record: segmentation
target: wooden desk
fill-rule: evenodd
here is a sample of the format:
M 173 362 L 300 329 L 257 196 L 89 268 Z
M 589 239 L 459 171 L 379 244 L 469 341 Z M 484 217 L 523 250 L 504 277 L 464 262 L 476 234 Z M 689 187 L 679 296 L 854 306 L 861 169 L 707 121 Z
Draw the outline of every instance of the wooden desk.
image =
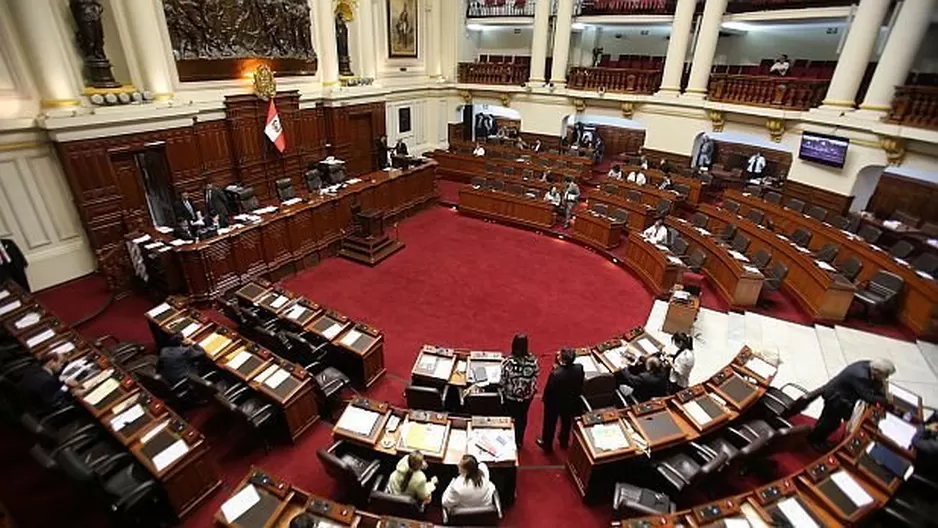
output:
M 626 251 L 625 261 L 633 273 L 639 277 L 655 297 L 662 297 L 668 294 L 675 285 L 681 281 L 686 267 L 681 260 L 671 254 L 669 250 L 660 247 L 648 241 L 639 233 L 633 231 L 629 235 Z
M 540 156 L 536 159 L 537 163 L 527 160 L 497 158 L 489 156 L 484 157 L 474 156 L 469 153 L 457 153 L 442 151 L 435 151 L 428 155 L 438 162 L 438 174 L 442 178 L 462 183 L 469 183 L 473 177 L 484 176 L 500 179 L 513 176 L 520 178 L 527 176 L 529 180 L 538 181 L 545 172 L 549 171 L 555 177 L 555 183 L 563 181 L 568 177 L 580 182 L 587 181 L 589 172 L 574 168 L 568 168 L 556 165 L 542 165 Z
M 197 311 L 183 306 L 164 303 L 146 313 L 151 329 L 162 334 L 163 338 L 174 333 L 173 329 L 182 326 L 199 325 L 185 339 L 190 344 L 198 344 L 205 350 L 206 356 L 218 369 L 228 373 L 247 385 L 264 400 L 270 402 L 280 410 L 284 419 L 283 423 L 290 438 L 294 441 L 319 419 L 319 408 L 313 388 L 315 381 L 302 367 L 287 361 L 229 329 L 209 321 Z
M 419 352 L 411 373 L 414 383 L 439 387 L 450 385 L 457 389 L 463 389 L 474 381 L 473 376 L 474 369 L 481 368 L 500 368 L 505 356 L 503 352 L 493 351 L 472 351 L 468 349 L 457 349 L 425 344 Z
M 670 177 L 672 185 L 687 185 L 689 189 L 686 199 L 686 202 L 695 208 L 699 203 L 703 185 L 700 180 L 679 175 L 671 172 Z M 658 187 L 666 178 L 665 173 L 655 168 L 641 169 L 637 166 L 622 166 L 623 173 L 627 175 L 632 171 L 637 171 L 641 170 L 646 176 L 647 182 L 654 187 Z
M 608 250 L 620 245 L 624 227 L 624 223 L 586 211 L 581 210 L 576 214 L 573 225 L 573 237 L 590 246 L 599 249 Z
M 679 196 L 677 192 L 673 191 L 659 189 L 651 184 L 641 185 L 624 180 L 619 180 L 602 175 L 599 179 L 599 185 L 601 189 L 608 184 L 616 185 L 618 189 L 618 196 L 627 197 L 629 191 L 636 191 L 641 193 L 642 197 L 642 203 L 657 209 L 658 201 L 665 200 L 671 205 L 672 211 L 676 204 L 684 202 L 683 198 Z
M 360 204 L 362 212 L 382 212 L 385 218 L 394 218 L 422 206 L 435 198 L 435 162 L 431 162 L 403 171 L 379 171 L 361 176 L 359 182 L 343 188 L 335 195 L 310 195 L 298 204 L 279 207 L 276 212 L 264 215 L 261 222 L 234 229 L 207 240 L 183 245 L 164 251 L 172 237 L 150 229 L 146 232 L 151 241 L 164 242 L 162 246 L 148 250 L 140 247 L 144 254 L 156 253 L 163 260 L 168 253 L 177 262 L 184 283 L 177 285 L 178 290 L 169 293 L 187 293 L 198 301 L 219 297 L 228 291 L 258 277 L 267 276 L 277 279 L 314 264 L 327 255 L 330 247 L 335 247 L 353 224 L 352 204 Z M 140 232 L 128 236 L 128 240 L 138 239 Z
M 575 419 L 573 427 L 573 440 L 568 451 L 567 467 L 582 497 L 598 495 L 610 490 L 617 477 L 628 463 L 650 451 L 652 458 L 660 450 L 698 439 L 705 434 L 710 434 L 720 427 L 731 423 L 751 408 L 764 393 L 766 387 L 755 385 L 755 396 L 744 401 L 742 406 L 737 406 L 718 392 L 718 387 L 705 383 L 688 389 L 676 395 L 639 404 L 626 409 L 607 409 L 585 414 Z M 690 401 L 696 401 L 712 419 L 698 422 L 691 417 L 697 410 L 689 411 Z M 745 346 L 738 356 L 749 358 L 751 351 Z M 726 368 L 732 372 L 734 368 L 732 363 Z M 703 400 L 705 396 L 711 399 L 710 404 Z
M 669 300 L 665 320 L 662 327 L 662 331 L 671 334 L 680 332 L 689 333 L 697 317 L 700 307 L 700 297 L 691 295 L 689 299 L 683 300 L 679 299 L 673 291 Z
M 16 339 L 40 361 L 58 347 L 71 346 L 65 353 L 69 361 L 85 361 L 92 365 L 94 374 L 81 379 L 81 385 L 69 389 L 77 405 L 83 408 L 160 483 L 175 514 L 181 518 L 200 506 L 221 484 L 214 465 L 207 457 L 208 446 L 203 435 L 177 415 L 162 402 L 136 383 L 133 377 L 112 362 L 102 350 L 84 340 L 50 313 L 37 301 L 12 282 L 0 285 L 0 292 L 7 292 L 3 301 L 18 301 L 25 310 L 42 310 L 43 323 L 31 333 L 20 334 Z M 27 346 L 27 339 L 50 330 L 60 337 L 50 337 L 41 344 Z M 5 325 L 19 317 L 15 309 L 0 315 L 0 324 Z
M 905 282 L 904 292 L 900 295 L 898 316 L 901 322 L 913 330 L 917 336 L 928 337 L 936 335 L 935 315 L 938 304 L 938 281 L 920 275 L 910 267 L 889 256 L 887 252 L 860 239 L 854 235 L 837 229 L 830 225 L 763 200 L 757 197 L 744 195 L 743 193 L 727 191 L 727 197 L 742 204 L 740 212 L 745 214 L 753 207 L 763 210 L 775 225 L 776 231 L 790 233 L 799 228 L 814 232 L 809 248 L 814 251 L 819 250 L 824 244 L 833 243 L 841 246 L 836 262 L 839 264 L 853 257 L 859 259 L 864 265 L 857 279 L 858 283 L 868 280 L 880 269 L 893 273 L 903 278 Z
M 816 322 L 838 322 L 844 320 L 854 297 L 856 288 L 837 273 L 825 269 L 805 250 L 800 249 L 786 238 L 781 238 L 775 233 L 746 219 L 708 204 L 702 204 L 699 210 L 710 217 L 710 228 L 719 231 L 728 223 L 734 223 L 741 232 L 751 239 L 749 252 L 753 253 L 763 248 L 771 253 L 773 260 L 779 259 L 789 267 L 789 272 L 783 283 L 784 288 L 793 295 L 802 307 Z
M 628 227 L 630 232 L 634 232 L 641 233 L 655 222 L 655 212 L 654 207 L 637 202 L 634 202 L 622 196 L 609 194 L 598 190 L 591 190 L 587 192 L 587 205 L 593 202 L 603 203 L 611 209 L 616 208 L 622 209 L 628 212 Z
M 683 219 L 669 217 L 665 220 L 668 226 L 678 231 L 688 243 L 691 251 L 699 249 L 707 256 L 702 270 L 710 278 L 717 290 L 731 307 L 739 309 L 756 305 L 764 278 L 758 270 L 733 257 L 726 248 L 720 245 L 710 231 L 699 230 Z
M 471 186 L 460 187 L 459 196 L 459 209 L 460 213 L 494 219 L 499 221 L 526 227 L 548 229 L 554 224 L 554 207 L 545 201 L 507 193 L 506 192 L 472 188 Z

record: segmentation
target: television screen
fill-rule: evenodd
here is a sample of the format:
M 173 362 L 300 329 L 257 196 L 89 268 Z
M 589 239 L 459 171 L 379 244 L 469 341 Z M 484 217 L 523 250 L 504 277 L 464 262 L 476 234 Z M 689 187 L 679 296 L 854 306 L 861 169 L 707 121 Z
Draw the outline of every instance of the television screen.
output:
M 848 138 L 813 133 L 807 132 L 803 132 L 799 155 L 801 159 L 840 168 L 844 167 L 849 142 Z

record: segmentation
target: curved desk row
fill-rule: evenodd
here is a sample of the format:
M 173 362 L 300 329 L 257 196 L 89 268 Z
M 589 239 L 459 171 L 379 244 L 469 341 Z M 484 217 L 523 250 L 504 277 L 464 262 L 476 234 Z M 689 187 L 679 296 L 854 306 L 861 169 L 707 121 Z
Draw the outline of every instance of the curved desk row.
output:
M 602 250 L 610 250 L 620 245 L 625 223 L 603 215 L 587 210 L 578 209 L 573 222 L 573 237 L 587 246 Z
M 168 293 L 187 293 L 197 300 L 217 298 L 229 290 L 255 278 L 266 275 L 277 278 L 315 264 L 324 254 L 319 253 L 341 240 L 353 224 L 352 205 L 360 205 L 362 212 L 382 211 L 385 217 L 395 217 L 422 206 L 435 198 L 435 181 L 436 163 L 432 161 L 403 171 L 379 171 L 364 175 L 332 195 L 309 195 L 290 205 L 278 204 L 277 211 L 262 215 L 262 221 L 226 231 L 208 240 L 176 245 L 170 236 L 151 228 L 144 234 L 128 235 L 127 241 L 138 246 L 153 269 L 150 274 L 166 277 Z
M 536 153 L 531 150 L 523 150 L 514 145 L 499 145 L 487 143 L 482 146 L 485 150 L 485 158 L 490 159 L 496 158 L 511 159 L 517 159 L 526 156 L 537 159 L 540 167 L 555 169 L 567 169 L 573 171 L 580 178 L 588 178 L 593 162 L 591 157 L 573 155 L 569 154 L 559 154 L 548 152 L 544 149 Z M 474 142 L 456 141 L 451 144 L 451 148 L 456 152 L 461 151 L 466 154 L 471 154 L 475 147 Z
M 751 240 L 750 253 L 763 248 L 771 253 L 773 260 L 778 259 L 788 265 L 789 271 L 783 283 L 786 290 L 792 294 L 806 312 L 817 322 L 839 322 L 844 320 L 853 300 L 856 287 L 830 266 L 813 258 L 808 250 L 799 247 L 785 237 L 775 233 L 762 226 L 728 211 L 708 204 L 702 204 L 698 210 L 710 217 L 710 228 L 719 232 L 728 224 L 733 224 Z
M 642 185 L 624 180 L 620 180 L 606 176 L 599 177 L 599 185 L 602 190 L 611 185 L 617 186 L 617 195 L 624 197 L 628 196 L 629 191 L 633 191 L 641 193 L 643 203 L 656 209 L 658 205 L 658 200 L 664 200 L 668 202 L 673 210 L 675 204 L 683 203 L 686 200 L 675 191 L 667 190 L 662 190 L 650 184 Z
M 357 509 L 353 506 L 339 503 L 312 494 L 261 469 L 252 467 L 248 473 L 235 487 L 231 495 L 214 515 L 215 525 L 236 528 L 287 528 L 294 517 L 307 512 L 322 525 L 337 528 L 431 528 L 436 526 L 428 522 L 377 515 Z
M 580 172 L 572 169 L 547 167 L 524 161 L 500 159 L 496 158 L 474 156 L 469 153 L 452 152 L 440 150 L 427 154 L 438 162 L 438 174 L 442 178 L 468 184 L 472 178 L 482 174 L 513 176 L 523 177 L 527 170 L 531 178 L 539 180 L 545 172 L 550 171 L 558 183 L 563 181 L 565 177 L 580 178 Z
M 645 239 L 640 233 L 630 232 L 626 249 L 626 263 L 638 276 L 652 292 L 657 297 L 662 297 L 668 294 L 675 284 L 681 283 L 686 266 L 681 260 L 672 254 L 668 248 L 653 243 Z
M 653 526 L 669 527 L 682 526 L 692 527 L 730 525 L 737 521 L 742 525 L 758 528 L 773 526 L 784 520 L 793 526 L 817 526 L 829 527 L 854 526 L 868 518 L 889 501 L 904 480 L 875 459 L 869 452 L 875 445 L 879 449 L 885 448 L 903 465 L 911 466 L 915 453 L 896 444 L 880 432 L 878 424 L 883 415 L 881 410 L 867 409 L 852 431 L 828 454 L 816 460 L 799 472 L 749 492 L 667 515 L 650 516 L 614 522 L 613 527 L 635 528 Z
M 587 195 L 588 203 L 593 203 L 593 202 L 605 204 L 610 209 L 617 208 L 627 211 L 629 215 L 628 226 L 632 231 L 642 232 L 654 223 L 656 214 L 653 206 L 630 200 L 623 196 L 606 193 L 600 190 L 590 190 Z
M 69 389 L 74 401 L 99 423 L 102 428 L 160 483 L 176 515 L 182 517 L 202 504 L 221 484 L 213 464 L 207 458 L 208 445 L 203 435 L 140 385 L 93 344 L 87 342 L 33 298 L 10 281 L 0 287 L 0 321 L 29 353 L 42 363 L 57 354 L 68 359 L 64 370 L 85 363 L 89 372 L 79 378 L 80 384 Z
M 868 280 L 880 269 L 888 271 L 902 277 L 905 282 L 904 291 L 900 298 L 899 319 L 919 336 L 932 336 L 936 334 L 935 314 L 938 307 L 938 282 L 933 278 L 915 271 L 908 264 L 893 258 L 885 251 L 878 247 L 870 244 L 851 233 L 842 231 L 826 223 L 766 201 L 760 198 L 735 191 L 727 191 L 726 198 L 739 202 L 742 206 L 740 212 L 745 214 L 752 208 L 760 209 L 772 220 L 777 230 L 790 233 L 799 228 L 813 232 L 810 248 L 817 252 L 824 244 L 831 243 L 839 245 L 838 263 L 851 258 L 856 258 L 863 263 L 863 268 L 857 278 L 860 282 Z
M 281 322 L 284 326 L 300 333 L 309 332 L 319 337 L 321 341 L 330 343 L 341 355 L 341 369 L 359 386 L 368 388 L 386 372 L 383 351 L 384 337 L 381 331 L 364 323 L 354 321 L 342 314 L 324 307 L 279 285 L 275 286 L 262 279 L 256 279 L 235 291 L 235 296 L 241 302 L 260 309 Z
M 459 189 L 459 209 L 460 213 L 492 218 L 506 223 L 539 229 L 549 229 L 554 224 L 554 207 L 540 197 L 534 198 L 523 195 L 518 195 L 505 192 L 464 186 Z
M 672 173 L 669 176 L 673 185 L 687 185 L 689 190 L 686 199 L 687 203 L 695 207 L 700 203 L 700 198 L 702 193 L 703 183 L 699 180 Z M 622 173 L 626 175 L 633 171 L 637 172 L 642 171 L 646 176 L 647 182 L 652 186 L 657 187 L 665 180 L 666 176 L 664 172 L 655 168 L 641 169 L 637 166 L 622 166 Z

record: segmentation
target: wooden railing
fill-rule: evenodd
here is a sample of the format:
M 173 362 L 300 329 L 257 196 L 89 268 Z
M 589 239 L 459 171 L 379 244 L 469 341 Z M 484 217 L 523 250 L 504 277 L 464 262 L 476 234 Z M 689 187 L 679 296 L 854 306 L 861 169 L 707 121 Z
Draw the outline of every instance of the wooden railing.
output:
M 938 87 L 932 86 L 902 86 L 896 88 L 890 111 L 886 118 L 888 122 L 930 129 L 938 129 Z
M 736 13 L 758 11 L 765 11 L 787 9 L 802 9 L 826 7 L 834 7 L 847 6 L 857 3 L 856 0 L 729 0 L 727 7 L 727 13 Z
M 708 97 L 710 100 L 744 105 L 799 110 L 804 110 L 818 106 L 824 98 L 830 81 L 825 80 L 802 79 L 776 76 L 711 74 Z
M 575 12 L 576 16 L 603 15 L 667 15 L 675 13 L 676 0 L 578 0 Z
M 507 85 L 523 85 L 528 79 L 531 65 L 525 64 L 463 62 L 458 64 L 458 79 L 460 83 Z
M 536 3 L 537 0 L 469 0 L 467 3 L 467 9 L 466 14 L 468 18 L 505 17 L 533 17 Z
M 568 76 L 568 87 L 572 89 L 585 90 L 597 90 L 604 89 L 609 92 L 626 93 L 651 94 L 657 90 L 661 81 L 661 71 L 651 70 L 590 67 L 572 67 Z

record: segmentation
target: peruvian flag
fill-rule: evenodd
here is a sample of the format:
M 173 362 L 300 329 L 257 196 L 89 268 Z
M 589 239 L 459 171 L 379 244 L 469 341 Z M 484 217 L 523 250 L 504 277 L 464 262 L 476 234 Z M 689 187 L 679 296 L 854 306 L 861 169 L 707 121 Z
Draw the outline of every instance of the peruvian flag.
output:
M 286 149 L 286 143 L 279 116 L 273 100 L 271 98 L 269 106 L 266 124 L 264 131 L 267 136 L 281 153 Z

